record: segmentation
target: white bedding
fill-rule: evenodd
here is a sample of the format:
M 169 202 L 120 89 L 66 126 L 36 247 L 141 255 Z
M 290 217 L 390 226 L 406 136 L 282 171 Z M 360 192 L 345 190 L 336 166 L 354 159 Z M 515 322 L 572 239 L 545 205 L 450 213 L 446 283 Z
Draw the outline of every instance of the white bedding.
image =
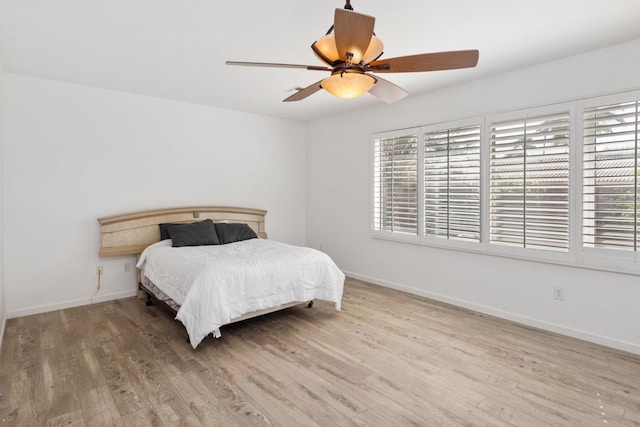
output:
M 297 301 L 303 302 L 318 299 L 334 302 L 336 310 L 340 310 L 345 276 L 325 253 L 309 248 L 294 246 L 274 241 L 261 239 L 252 239 L 229 244 L 173 248 L 169 239 L 153 244 L 144 250 L 137 265 L 149 279 L 172 299 L 181 306 L 176 316 L 185 326 L 194 349 L 212 331 L 216 337 L 220 336 L 219 328 L 233 319 L 246 313 Z

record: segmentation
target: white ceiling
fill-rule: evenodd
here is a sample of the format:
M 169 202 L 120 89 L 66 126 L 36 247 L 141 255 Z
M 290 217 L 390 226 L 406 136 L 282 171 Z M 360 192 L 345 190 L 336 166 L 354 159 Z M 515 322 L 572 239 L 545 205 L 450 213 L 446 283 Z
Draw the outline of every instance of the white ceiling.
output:
M 344 7 L 344 0 L 188 0 L 0 0 L 0 61 L 3 71 L 42 78 L 303 121 L 381 103 L 370 94 L 354 100 L 338 99 L 322 91 L 300 102 L 282 103 L 294 87 L 305 87 L 324 77 L 324 72 L 286 69 L 232 67 L 224 65 L 225 60 L 257 61 L 321 65 L 308 46 L 326 33 L 333 20 L 334 9 Z M 480 58 L 477 68 L 463 70 L 383 75 L 388 79 L 415 94 L 640 38 L 640 1 L 636 0 L 447 0 L 404 0 L 351 0 L 355 11 L 376 17 L 375 31 L 385 44 L 384 58 L 430 52 L 479 48 Z

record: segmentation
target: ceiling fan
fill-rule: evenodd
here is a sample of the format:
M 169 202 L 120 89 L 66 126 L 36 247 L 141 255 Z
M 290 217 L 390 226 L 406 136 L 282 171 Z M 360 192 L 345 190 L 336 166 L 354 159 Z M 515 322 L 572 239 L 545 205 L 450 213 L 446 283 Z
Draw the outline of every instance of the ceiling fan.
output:
M 381 73 L 421 72 L 476 67 L 479 55 L 478 50 L 467 50 L 420 54 L 380 60 L 383 50 L 383 43 L 374 33 L 375 17 L 354 12 L 349 0 L 347 0 L 344 9 L 335 9 L 334 24 L 324 36 L 310 46 L 316 56 L 328 66 L 320 66 L 274 63 L 227 61 L 227 65 L 304 69 L 318 71 L 330 71 L 331 75 L 287 97 L 283 102 L 299 101 L 323 89 L 336 96 L 343 98 L 355 98 L 367 92 L 388 103 L 393 103 L 409 95 L 405 90 L 391 82 L 374 74 Z

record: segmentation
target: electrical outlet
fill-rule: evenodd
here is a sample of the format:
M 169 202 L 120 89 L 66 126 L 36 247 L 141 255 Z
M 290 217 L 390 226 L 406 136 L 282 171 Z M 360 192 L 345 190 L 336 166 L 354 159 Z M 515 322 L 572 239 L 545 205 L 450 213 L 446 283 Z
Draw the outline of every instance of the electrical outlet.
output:
M 123 271 L 126 272 L 130 272 L 131 268 L 131 264 L 129 263 L 125 263 L 123 266 Z
M 100 265 L 96 267 L 96 275 L 101 276 L 103 273 L 103 266 L 100 266 Z
M 564 293 L 564 289 L 556 286 L 556 287 L 553 288 L 553 295 L 555 300 L 563 301 L 565 296 Z

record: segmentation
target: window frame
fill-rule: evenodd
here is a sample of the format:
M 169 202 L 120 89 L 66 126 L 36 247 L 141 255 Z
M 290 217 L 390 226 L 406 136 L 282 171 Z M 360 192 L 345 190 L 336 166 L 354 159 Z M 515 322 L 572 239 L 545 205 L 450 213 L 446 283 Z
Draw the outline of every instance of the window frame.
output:
M 486 128 L 484 141 L 485 145 L 485 162 L 486 178 L 481 184 L 485 186 L 484 213 L 486 220 L 484 231 L 485 231 L 485 251 L 492 254 L 541 261 L 548 261 L 565 264 L 572 262 L 573 255 L 570 249 L 574 246 L 575 232 L 574 218 L 575 204 L 575 192 L 572 183 L 575 179 L 576 173 L 572 162 L 573 158 L 576 121 L 575 107 L 570 103 L 560 103 L 547 106 L 536 107 L 502 113 L 488 114 L 486 118 Z M 490 172 L 491 150 L 491 130 L 494 124 L 511 121 L 523 120 L 557 114 L 568 114 L 569 132 L 569 189 L 568 193 L 569 205 L 568 221 L 569 243 L 567 252 L 561 252 L 525 247 L 515 247 L 490 243 L 491 221 L 491 193 Z
M 580 248 L 578 252 L 577 263 L 582 266 L 591 266 L 595 268 L 633 274 L 640 274 L 640 249 L 635 251 L 626 251 L 604 248 L 586 247 L 583 243 L 583 212 L 584 200 L 582 188 L 584 183 L 584 113 L 586 109 L 608 105 L 630 102 L 640 102 L 640 90 L 630 91 L 582 99 L 576 102 L 576 108 L 579 114 L 579 124 L 576 134 L 576 140 L 579 147 L 579 181 L 576 185 L 580 190 L 577 199 L 579 210 L 579 225 L 578 229 L 579 237 L 577 244 Z
M 421 157 L 418 162 L 424 169 L 424 137 L 425 133 L 431 133 L 435 131 L 444 131 L 458 128 L 478 126 L 480 130 L 480 187 L 479 191 L 480 203 L 480 241 L 476 242 L 453 239 L 442 239 L 429 235 L 425 235 L 424 228 L 424 170 L 420 171 L 419 177 L 421 202 L 419 214 L 420 226 L 420 244 L 427 246 L 439 248 L 462 250 L 476 252 L 481 252 L 483 244 L 483 222 L 485 214 L 483 209 L 484 205 L 483 172 L 484 172 L 483 159 L 485 150 L 484 141 L 485 122 L 483 116 L 475 116 L 469 118 L 438 123 L 422 126 L 420 127 L 419 146 L 419 153 Z
M 370 215 L 369 228 L 371 236 L 377 238 L 412 243 L 419 243 L 421 230 L 420 219 L 421 213 L 420 204 L 422 200 L 420 181 L 421 170 L 420 165 L 421 158 L 420 151 L 420 139 L 419 127 L 401 129 L 385 132 L 374 133 L 371 138 L 370 145 L 370 177 L 369 182 L 371 186 L 370 191 Z M 375 170 L 376 152 L 375 148 L 376 140 L 381 139 L 399 138 L 408 136 L 415 135 L 418 140 L 417 155 L 417 201 L 418 205 L 417 224 L 417 230 L 415 235 L 412 234 L 381 230 L 375 230 L 375 216 L 376 218 L 375 205 L 376 196 L 375 189 Z

